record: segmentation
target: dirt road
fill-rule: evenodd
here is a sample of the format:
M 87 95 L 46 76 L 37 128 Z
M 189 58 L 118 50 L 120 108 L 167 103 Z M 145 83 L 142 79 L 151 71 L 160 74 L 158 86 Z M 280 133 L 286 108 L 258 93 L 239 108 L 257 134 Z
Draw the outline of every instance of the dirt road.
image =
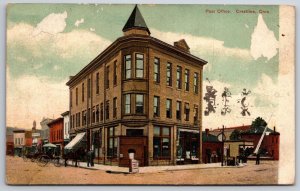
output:
M 187 170 L 167 171 L 154 173 L 140 174 L 125 174 L 121 173 L 117 174 L 108 173 L 100 170 L 93 170 L 71 167 L 56 167 L 52 164 L 49 164 L 45 167 L 41 167 L 32 162 L 24 162 L 20 157 L 6 157 L 6 180 L 7 184 L 31 185 L 42 184 L 107 184 L 145 184 L 143 185 L 152 184 L 189 184 L 187 185 L 196 184 L 232 184 L 230 185 L 239 184 L 277 184 L 277 177 L 278 161 L 262 161 L 260 165 L 255 165 L 254 162 L 250 161 L 247 166 L 240 168 L 212 168 Z

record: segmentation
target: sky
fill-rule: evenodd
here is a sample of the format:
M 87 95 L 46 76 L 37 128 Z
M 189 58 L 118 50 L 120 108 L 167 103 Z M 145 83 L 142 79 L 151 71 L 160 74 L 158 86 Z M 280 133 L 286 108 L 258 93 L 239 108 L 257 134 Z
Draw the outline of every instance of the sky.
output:
M 279 6 L 258 6 L 194 5 L 139 5 L 140 10 L 151 32 L 152 36 L 170 44 L 181 39 L 185 39 L 190 48 L 192 54 L 209 62 L 204 68 L 203 85 L 203 94 L 206 94 L 206 86 L 212 86 L 217 90 L 216 105 L 216 112 L 202 117 L 203 128 L 217 128 L 223 125 L 229 127 L 249 124 L 258 116 L 262 117 L 268 122 L 270 127 L 276 125 L 276 111 L 278 107 L 278 99 L 281 94 L 277 89 L 279 66 L 278 46 L 279 32 Z M 94 58 L 119 37 L 123 35 L 122 29 L 135 5 L 60 4 L 10 4 L 7 9 L 7 126 L 14 126 L 24 128 L 31 128 L 34 119 L 39 124 L 43 117 L 57 118 L 68 109 L 68 88 L 65 84 L 70 76 L 76 74 Z M 232 95 L 228 99 L 231 112 L 221 116 L 223 87 L 228 87 Z M 251 91 L 245 100 L 251 115 L 241 116 L 241 101 L 242 97 L 241 93 L 244 88 Z M 244 10 L 248 12 L 255 11 L 255 13 L 236 13 Z M 203 111 L 207 104 L 203 99 Z M 228 10 L 231 13 L 223 13 Z M 211 13 L 213 9 L 216 13 Z

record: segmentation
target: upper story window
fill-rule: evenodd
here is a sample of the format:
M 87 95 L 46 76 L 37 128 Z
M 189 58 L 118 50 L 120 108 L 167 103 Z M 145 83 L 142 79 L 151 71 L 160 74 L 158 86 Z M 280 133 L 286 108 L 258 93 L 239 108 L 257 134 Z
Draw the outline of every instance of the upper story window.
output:
M 194 105 L 194 123 L 197 124 L 198 124 L 198 115 L 199 111 L 198 110 L 198 105 Z
M 115 85 L 117 85 L 117 61 L 115 61 L 114 64 L 114 69 L 113 73 L 114 71 L 113 76 L 114 74 L 113 83 Z
M 92 123 L 95 123 L 96 119 L 96 110 L 95 106 L 93 107 L 92 108 Z
M 198 91 L 199 87 L 199 74 L 195 72 L 194 75 L 194 93 L 196 93 L 197 94 L 199 90 Z
M 167 99 L 166 102 L 166 117 L 168 118 L 172 118 L 172 100 L 171 99 Z
M 130 114 L 131 112 L 131 94 L 126 94 L 124 95 L 125 99 L 125 114 Z
M 117 100 L 116 96 L 113 100 L 113 118 L 116 118 L 117 116 Z
M 131 62 L 132 58 L 131 60 L 131 55 L 126 55 L 125 58 L 125 79 L 127 79 L 131 78 L 131 72 L 132 66 Z
M 160 115 L 160 97 L 156 96 L 154 96 L 153 107 L 153 111 L 154 117 L 159 117 Z
M 154 81 L 157 83 L 161 82 L 160 81 L 160 59 L 159 58 L 155 58 L 154 61 Z
M 167 72 L 166 74 L 167 76 L 166 75 L 167 79 L 166 81 L 168 86 L 172 86 L 172 63 L 167 63 Z
M 136 111 L 134 111 L 138 114 L 143 114 L 144 112 L 144 95 L 142 94 L 136 94 Z
M 189 103 L 185 103 L 185 120 L 188 121 L 189 121 L 189 117 L 190 111 Z
M 177 66 L 177 70 L 176 81 L 176 87 L 179 89 L 183 88 L 182 87 L 182 76 L 181 78 L 182 74 L 182 67 L 181 66 Z
M 136 54 L 136 77 L 139 78 L 143 78 L 144 76 L 144 55 L 142 54 Z
M 88 91 L 87 89 L 88 93 L 87 91 L 88 97 L 89 99 L 91 96 L 91 79 L 88 79 Z
M 84 102 L 84 83 L 82 83 L 82 102 Z
M 76 105 L 78 105 L 78 88 L 76 88 Z
M 109 72 L 110 74 L 109 70 L 109 66 L 107 66 L 106 69 L 105 82 L 105 86 L 107 90 L 109 87 Z
M 97 105 L 96 108 L 96 122 L 99 122 L 99 118 L 100 114 L 99 116 L 100 112 L 99 109 L 99 105 Z
M 189 81 L 190 71 L 187 69 L 185 69 L 185 78 L 184 76 L 185 84 L 185 88 L 184 86 L 185 90 L 185 91 L 189 91 Z
M 105 114 L 105 119 L 109 119 L 109 102 L 107 99 L 106 103 Z
M 181 120 L 181 101 L 177 101 L 176 104 L 176 118 L 177 120 Z
M 99 80 L 100 80 L 99 75 L 99 71 L 96 75 L 96 94 L 99 94 L 100 90 L 100 86 L 99 83 L 100 85 Z
M 103 121 L 104 117 L 104 107 L 102 102 L 100 105 L 100 121 Z

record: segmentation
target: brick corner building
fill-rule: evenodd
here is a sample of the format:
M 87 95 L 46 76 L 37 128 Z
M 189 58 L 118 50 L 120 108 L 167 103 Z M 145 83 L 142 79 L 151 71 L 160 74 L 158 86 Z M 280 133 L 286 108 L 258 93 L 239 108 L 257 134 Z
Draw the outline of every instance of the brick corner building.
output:
M 190 54 L 189 47 L 183 38 L 171 45 L 150 36 L 150 32 L 137 6 L 136 5 L 123 29 L 124 36 L 119 38 L 67 82 L 70 93 L 70 138 L 84 134 L 83 142 L 86 149 L 94 149 L 97 163 L 124 166 L 129 166 L 129 153 L 134 153 L 134 158 L 138 160 L 141 166 L 156 165 L 174 165 L 179 163 L 201 163 L 202 157 L 201 143 L 202 121 L 201 115 L 202 111 L 202 78 L 203 66 L 208 62 Z M 70 145 L 76 145 L 71 140 Z

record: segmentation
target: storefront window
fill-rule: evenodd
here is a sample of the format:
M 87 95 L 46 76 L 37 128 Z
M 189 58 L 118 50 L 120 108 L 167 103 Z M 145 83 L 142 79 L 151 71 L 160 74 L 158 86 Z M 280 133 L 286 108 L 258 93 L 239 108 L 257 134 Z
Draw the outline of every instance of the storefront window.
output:
M 112 158 L 116 158 L 117 156 L 117 149 L 118 141 L 116 136 L 115 135 L 115 128 L 113 127 L 109 128 L 108 129 L 108 154 L 107 156 Z
M 160 159 L 169 158 L 170 156 L 170 128 L 168 127 L 161 127 L 155 126 L 154 128 L 153 147 L 153 158 L 156 159 Z

